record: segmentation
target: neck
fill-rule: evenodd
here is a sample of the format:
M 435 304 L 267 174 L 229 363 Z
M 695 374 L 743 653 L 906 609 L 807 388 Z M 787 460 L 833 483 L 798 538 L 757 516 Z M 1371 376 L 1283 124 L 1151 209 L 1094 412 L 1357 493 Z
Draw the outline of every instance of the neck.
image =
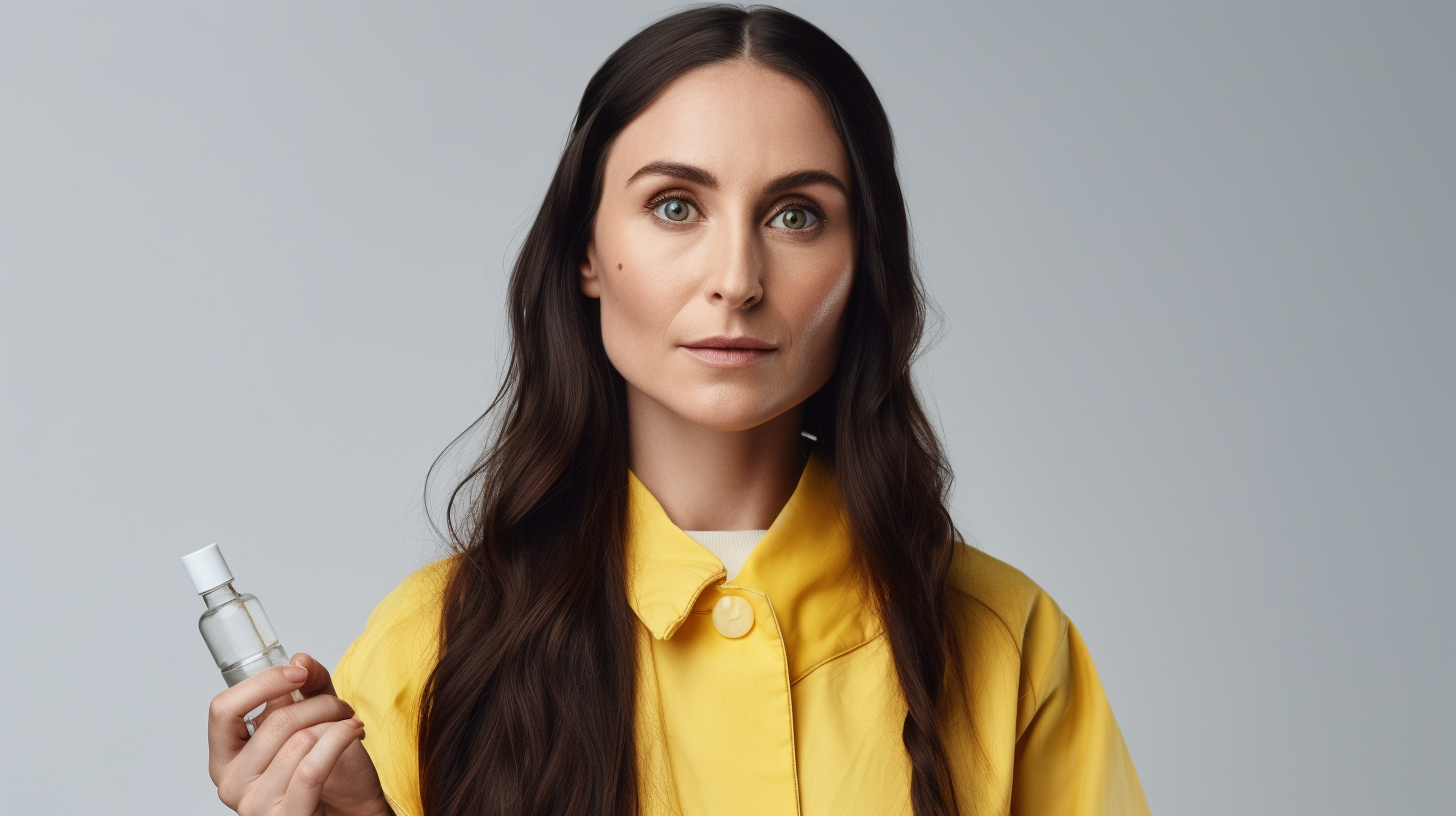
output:
M 756 427 L 734 431 L 711 429 L 683 419 L 643 393 L 629 387 L 628 394 L 631 470 L 656 498 L 674 524 L 684 530 L 761 530 L 769 527 L 795 489 L 807 459 L 800 434 L 803 406 L 797 406 Z
M 222 605 L 240 597 L 233 587 L 231 581 L 204 593 L 202 595 L 207 608 L 211 609 Z

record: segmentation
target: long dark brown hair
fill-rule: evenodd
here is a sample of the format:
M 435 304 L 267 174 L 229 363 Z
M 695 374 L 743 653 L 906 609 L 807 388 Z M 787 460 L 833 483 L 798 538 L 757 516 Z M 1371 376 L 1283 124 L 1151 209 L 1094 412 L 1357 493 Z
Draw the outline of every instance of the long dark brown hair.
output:
M 672 80 L 696 68 L 724 60 L 749 59 L 794 77 L 815 91 L 834 123 L 848 155 L 857 235 L 857 263 L 838 368 L 806 405 L 804 428 L 836 473 L 858 560 L 869 579 L 907 706 L 902 739 L 912 767 L 912 799 L 915 816 L 947 816 L 958 810 L 943 725 L 958 658 L 947 602 L 947 578 L 957 535 L 945 502 L 951 476 L 946 458 L 914 391 L 910 365 L 922 338 L 926 306 L 916 274 L 888 119 L 868 79 L 848 53 L 811 23 L 774 7 L 713 5 L 672 14 L 639 32 L 608 57 L 586 86 L 558 167 L 513 269 L 509 290 L 511 355 L 502 387 L 477 424 L 491 418 L 491 443 L 451 495 L 446 517 L 458 563 L 445 590 L 439 656 L 421 701 L 419 757 L 422 801 L 429 816 L 638 813 L 634 718 L 637 622 L 625 592 L 625 523 L 628 458 L 625 386 L 603 349 L 598 301 L 581 294 L 576 281 L 599 199 L 605 156 L 616 135 Z

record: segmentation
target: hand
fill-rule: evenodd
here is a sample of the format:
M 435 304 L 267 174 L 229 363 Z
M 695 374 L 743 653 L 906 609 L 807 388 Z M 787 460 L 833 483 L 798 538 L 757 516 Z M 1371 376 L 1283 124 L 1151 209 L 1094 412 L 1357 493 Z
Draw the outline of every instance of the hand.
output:
M 306 654 L 296 653 L 288 666 L 273 667 L 246 679 L 217 695 L 210 704 L 208 728 L 209 772 L 223 803 L 243 816 L 393 816 L 378 780 L 377 772 L 362 744 L 363 728 L 350 706 L 335 696 L 328 670 Z M 250 738 L 243 717 L 265 701 L 267 706 L 255 722 L 256 733 Z M 293 702 L 290 694 L 297 689 L 306 697 L 302 702 Z

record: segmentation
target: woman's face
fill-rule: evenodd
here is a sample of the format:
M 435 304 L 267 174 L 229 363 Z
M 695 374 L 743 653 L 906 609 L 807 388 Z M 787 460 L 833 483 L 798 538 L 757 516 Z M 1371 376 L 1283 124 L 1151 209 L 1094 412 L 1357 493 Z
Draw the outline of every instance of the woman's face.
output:
M 742 60 L 708 65 L 679 77 L 619 133 L 606 158 L 601 199 L 579 281 L 583 294 L 600 299 L 603 340 L 610 361 L 627 382 L 631 410 L 670 414 L 711 430 L 736 431 L 755 427 L 799 405 L 826 382 L 836 363 L 855 264 L 855 242 L 847 156 L 833 125 L 813 92 L 794 78 Z M 725 339 L 748 347 L 721 349 Z

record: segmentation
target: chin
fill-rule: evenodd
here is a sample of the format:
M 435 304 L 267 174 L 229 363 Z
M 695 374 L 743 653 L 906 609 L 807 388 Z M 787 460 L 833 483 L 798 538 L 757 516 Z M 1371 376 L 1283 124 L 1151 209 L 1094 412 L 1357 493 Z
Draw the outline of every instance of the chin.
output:
M 725 432 L 735 432 L 748 430 L 768 422 L 774 416 L 761 410 L 749 411 L 736 411 L 700 410 L 682 414 L 683 418 L 697 425 L 711 430 Z
M 702 397 L 687 403 L 680 399 L 663 404 L 685 420 L 707 429 L 725 432 L 734 432 L 752 429 L 769 421 L 784 410 L 760 394 L 727 396 L 710 389 Z

